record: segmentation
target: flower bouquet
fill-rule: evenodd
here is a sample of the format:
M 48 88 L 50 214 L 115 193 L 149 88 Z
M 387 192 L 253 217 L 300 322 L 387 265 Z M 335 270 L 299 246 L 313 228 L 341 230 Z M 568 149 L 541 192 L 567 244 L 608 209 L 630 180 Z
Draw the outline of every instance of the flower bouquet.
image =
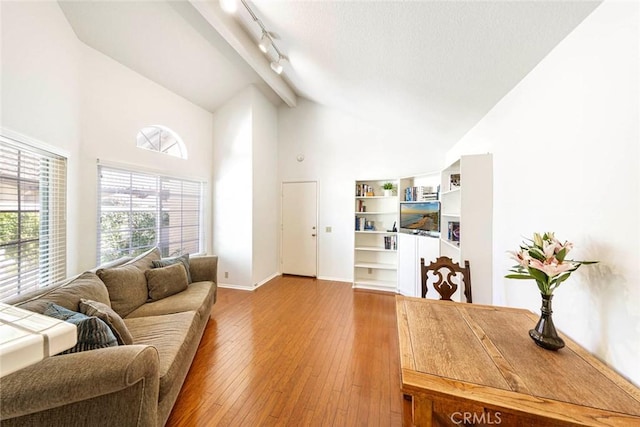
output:
M 552 312 L 551 305 L 554 290 L 582 265 L 595 263 L 598 261 L 579 261 L 566 259 L 567 255 L 574 245 L 567 241 L 561 243 L 551 231 L 543 234 L 534 233 L 533 239 L 528 239 L 520 246 L 520 250 L 510 252 L 512 256 L 518 263 L 509 270 L 512 274 L 505 275 L 506 278 L 519 279 L 531 279 L 535 280 L 542 296 L 542 315 L 535 328 L 529 331 L 529 335 L 537 345 L 550 350 L 557 350 L 564 347 L 564 341 L 558 336 L 551 316 Z

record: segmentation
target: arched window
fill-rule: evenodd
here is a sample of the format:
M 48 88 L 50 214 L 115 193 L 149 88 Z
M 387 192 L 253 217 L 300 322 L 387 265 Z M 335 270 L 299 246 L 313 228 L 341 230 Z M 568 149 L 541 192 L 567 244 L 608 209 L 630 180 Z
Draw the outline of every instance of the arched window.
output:
M 153 151 L 164 153 L 178 158 L 187 159 L 187 150 L 181 138 L 173 131 L 167 127 L 155 125 L 145 127 L 139 131 L 136 137 L 136 145 L 141 148 Z

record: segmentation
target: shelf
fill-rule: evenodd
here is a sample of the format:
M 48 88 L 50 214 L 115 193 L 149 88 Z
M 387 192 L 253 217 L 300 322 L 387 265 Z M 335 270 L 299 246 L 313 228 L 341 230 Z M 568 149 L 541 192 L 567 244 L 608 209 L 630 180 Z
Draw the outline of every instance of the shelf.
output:
M 366 246 L 362 246 L 360 247 L 355 247 L 355 250 L 361 251 L 382 252 L 397 252 L 397 250 L 395 249 L 385 249 L 384 247 Z
M 460 246 L 457 244 L 455 244 L 460 242 L 453 242 L 447 239 L 441 238 L 441 242 L 450 247 L 457 250 L 460 250 Z
M 460 213 L 441 213 L 441 216 L 451 217 L 460 218 Z
M 367 279 L 362 279 L 356 278 L 353 283 L 353 288 L 360 288 L 358 287 L 373 289 L 383 290 L 392 292 L 396 292 L 396 282 L 394 281 L 377 280 Z
M 395 215 L 398 213 L 395 211 L 386 211 L 382 212 L 355 212 L 356 215 L 387 215 L 391 214 Z
M 394 199 L 398 197 L 397 195 L 395 196 L 357 196 L 354 198 L 359 199 Z
M 429 199 L 425 200 L 416 200 L 408 201 L 404 200 L 400 203 L 407 204 L 427 203 L 429 202 L 437 202 L 441 200 L 439 199 Z
M 447 191 L 441 191 L 440 194 L 441 196 L 451 194 L 459 193 L 461 189 L 462 188 L 459 188 L 455 189 Z
M 355 230 L 355 233 L 372 234 L 397 234 L 397 232 L 387 231 L 377 231 L 379 230 L 369 231 L 370 230 L 363 231 Z
M 396 270 L 397 266 L 394 264 L 372 263 L 370 262 L 356 262 L 353 267 L 360 268 L 367 268 L 383 270 Z

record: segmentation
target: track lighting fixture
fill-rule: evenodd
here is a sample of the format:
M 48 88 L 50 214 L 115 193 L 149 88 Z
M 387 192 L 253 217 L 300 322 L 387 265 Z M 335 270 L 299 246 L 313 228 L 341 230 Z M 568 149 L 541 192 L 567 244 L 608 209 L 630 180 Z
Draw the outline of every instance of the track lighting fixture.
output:
M 283 61 L 288 59 L 278 48 L 275 43 L 275 39 L 278 39 L 277 35 L 268 31 L 267 30 L 261 20 L 257 18 L 257 17 L 245 0 L 240 0 L 240 1 L 250 15 L 254 22 L 258 24 L 261 30 L 261 37 L 257 47 L 270 58 L 276 57 L 277 59 L 271 61 L 270 64 L 272 70 L 280 75 L 283 70 Z M 236 3 L 234 0 L 220 0 L 222 4 L 230 2 Z M 273 51 L 275 55 L 269 53 Z
M 267 53 L 269 49 L 272 45 L 272 40 L 270 35 L 265 31 L 264 32 L 263 30 L 261 39 L 258 45 L 260 49 L 263 53 Z
M 283 70 L 283 65 L 281 64 L 282 58 L 283 60 L 282 56 L 279 55 L 277 61 L 273 61 L 270 63 L 271 69 L 275 72 L 280 75 L 281 74 Z

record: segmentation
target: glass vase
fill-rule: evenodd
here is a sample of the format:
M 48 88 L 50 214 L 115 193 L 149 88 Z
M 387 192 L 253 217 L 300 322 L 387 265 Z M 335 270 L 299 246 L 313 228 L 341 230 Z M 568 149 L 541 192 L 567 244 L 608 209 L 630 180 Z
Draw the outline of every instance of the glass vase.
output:
M 538 346 L 546 349 L 555 351 L 565 346 L 564 341 L 558 335 L 553 322 L 552 315 L 552 301 L 553 295 L 547 295 L 541 294 L 542 298 L 541 316 L 535 328 L 529 331 L 530 336 Z

